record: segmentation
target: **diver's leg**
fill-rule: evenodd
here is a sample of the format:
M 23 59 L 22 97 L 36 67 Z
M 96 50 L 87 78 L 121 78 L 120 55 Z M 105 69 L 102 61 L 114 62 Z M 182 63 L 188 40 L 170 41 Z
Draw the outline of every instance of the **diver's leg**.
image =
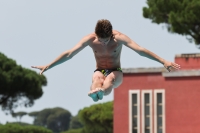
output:
M 104 75 L 99 71 L 95 71 L 97 72 L 94 72 L 92 79 L 92 84 L 90 88 L 90 92 L 88 94 L 93 100 L 93 101 L 97 102 L 99 98 L 98 99 L 97 92 L 100 91 L 96 88 L 102 88 L 103 83 L 105 79 Z
M 119 71 L 114 71 L 110 73 L 105 79 L 103 83 L 103 85 L 101 89 L 104 93 L 104 95 L 107 95 L 111 93 L 112 89 L 116 88 L 121 85 L 121 84 L 123 81 L 123 73 Z

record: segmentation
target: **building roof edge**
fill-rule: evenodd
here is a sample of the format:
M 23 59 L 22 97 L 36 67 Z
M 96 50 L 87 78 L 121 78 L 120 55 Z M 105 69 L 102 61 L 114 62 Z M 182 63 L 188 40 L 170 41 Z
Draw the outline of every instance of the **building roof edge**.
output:
M 189 77 L 200 76 L 200 70 L 178 70 L 180 71 L 168 72 L 163 72 L 162 75 L 164 77 Z
M 175 57 L 181 57 L 185 58 L 194 57 L 200 57 L 200 53 L 188 53 L 184 54 L 176 54 Z
M 167 70 L 163 67 L 151 67 L 149 68 L 122 68 L 123 73 L 127 74 L 130 73 L 156 73 L 167 72 Z
M 122 68 L 123 73 L 126 74 L 135 74 L 150 73 L 161 73 L 163 77 L 185 77 L 200 76 L 200 69 L 183 70 L 181 70 L 169 72 L 163 67 L 151 67 L 149 68 Z

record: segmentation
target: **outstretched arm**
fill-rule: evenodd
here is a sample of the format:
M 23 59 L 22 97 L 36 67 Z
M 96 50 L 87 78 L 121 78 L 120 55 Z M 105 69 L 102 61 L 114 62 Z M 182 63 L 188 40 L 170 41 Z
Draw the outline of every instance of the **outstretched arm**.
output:
M 160 57 L 154 53 L 140 46 L 136 43 L 130 39 L 130 38 L 125 35 L 121 34 L 119 38 L 124 44 L 126 46 L 130 48 L 136 52 L 140 55 L 156 61 L 164 65 L 164 66 L 168 71 L 175 70 L 179 69 L 180 67 L 181 66 L 175 63 L 171 62 L 170 62 Z
M 61 54 L 53 61 L 49 64 L 42 66 L 32 66 L 32 68 L 40 69 L 41 70 L 40 74 L 41 74 L 46 71 L 56 66 L 57 65 L 58 65 L 70 59 L 79 52 L 87 46 L 88 46 L 88 43 L 89 37 L 87 36 L 83 38 L 83 40 L 82 38 L 80 42 L 71 49 L 66 51 Z

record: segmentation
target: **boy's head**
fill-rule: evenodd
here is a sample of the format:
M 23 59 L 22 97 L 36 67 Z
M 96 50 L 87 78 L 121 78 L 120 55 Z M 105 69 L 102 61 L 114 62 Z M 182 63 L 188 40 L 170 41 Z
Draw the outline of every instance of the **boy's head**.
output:
M 108 38 L 112 36 L 112 25 L 109 20 L 103 19 L 99 20 L 98 21 L 95 28 L 95 34 L 96 34 L 98 38 Z

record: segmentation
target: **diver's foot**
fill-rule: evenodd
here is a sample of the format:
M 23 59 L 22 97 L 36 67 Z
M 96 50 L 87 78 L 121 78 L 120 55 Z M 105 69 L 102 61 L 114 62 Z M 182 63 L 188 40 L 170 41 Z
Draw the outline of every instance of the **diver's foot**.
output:
M 94 102 L 97 102 L 99 99 L 97 95 L 98 90 L 97 89 L 95 90 L 91 90 L 88 94 L 88 96 L 92 98 Z
M 97 88 L 98 92 L 97 93 L 97 97 L 100 99 L 98 100 L 102 100 L 104 95 L 104 92 L 102 88 Z

